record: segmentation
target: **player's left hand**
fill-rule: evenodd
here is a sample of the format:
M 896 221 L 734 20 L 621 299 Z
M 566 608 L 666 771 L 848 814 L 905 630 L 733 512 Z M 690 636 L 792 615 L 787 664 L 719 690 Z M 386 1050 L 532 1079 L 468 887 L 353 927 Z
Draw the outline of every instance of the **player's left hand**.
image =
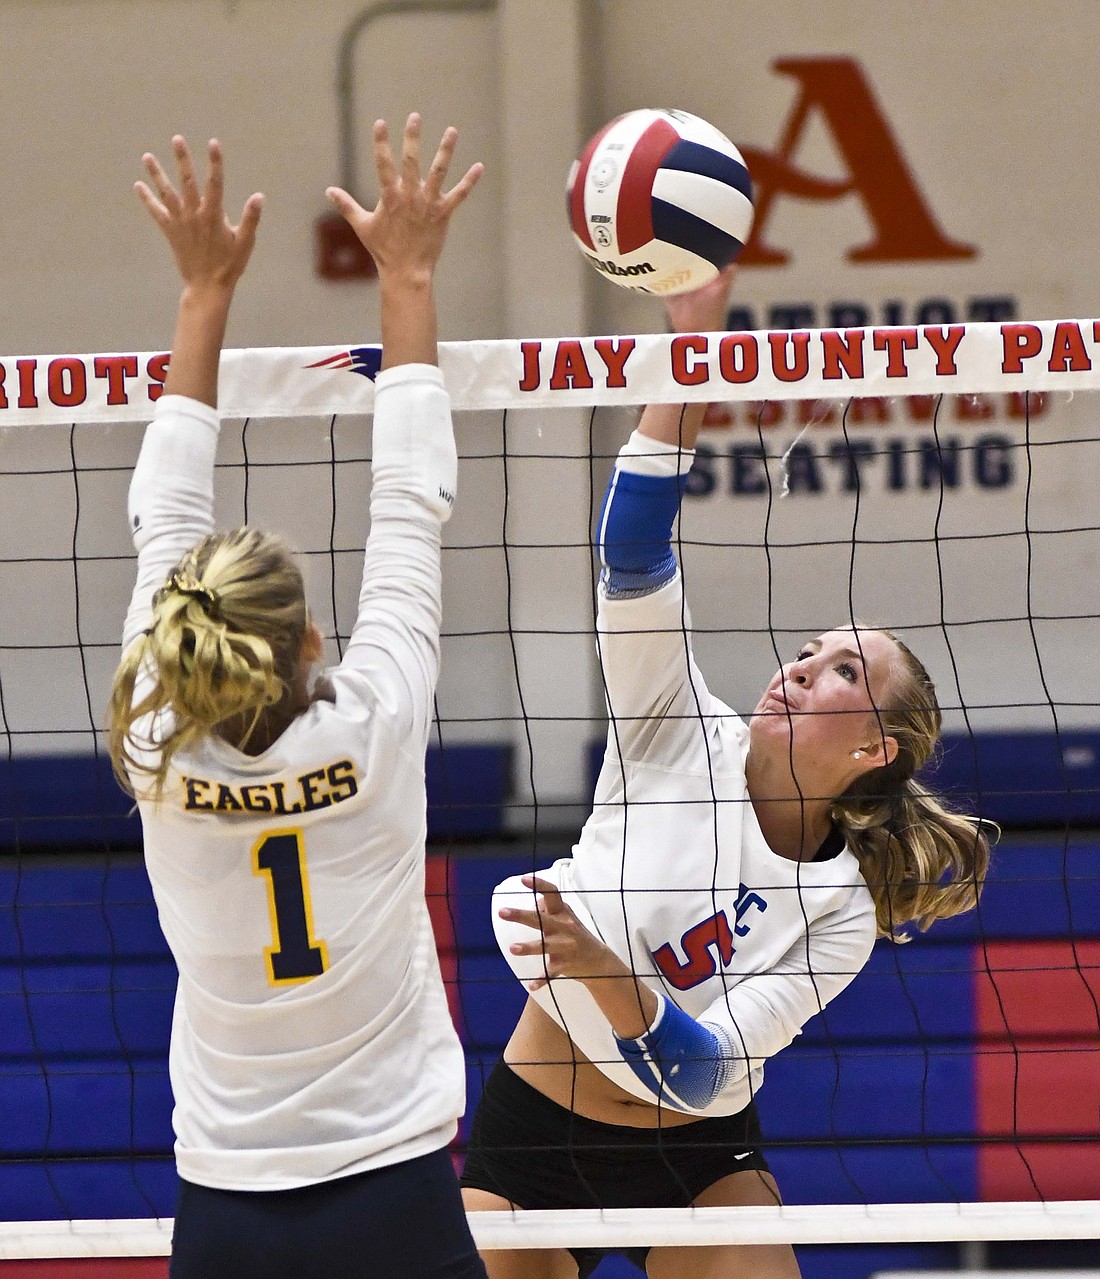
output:
M 528 991 L 538 990 L 556 977 L 571 977 L 583 981 L 621 975 L 624 967 L 611 950 L 585 927 L 564 900 L 555 885 L 535 875 L 526 875 L 521 882 L 539 894 L 534 911 L 507 906 L 499 910 L 499 917 L 535 930 L 539 935 L 528 942 L 514 943 L 509 948 L 513 955 L 542 955 L 545 967 L 545 976 L 527 983 Z
M 393 156 L 386 122 L 378 119 L 373 127 L 374 155 L 380 195 L 374 211 L 366 209 L 341 187 L 328 187 L 326 194 L 373 257 L 382 278 L 429 278 L 440 256 L 452 215 L 473 190 L 484 169 L 480 163 L 472 165 L 449 191 L 442 190 L 452 162 L 458 135 L 453 127 L 445 130 L 426 175 L 421 175 L 421 117 L 413 112 L 406 121 L 399 164 Z

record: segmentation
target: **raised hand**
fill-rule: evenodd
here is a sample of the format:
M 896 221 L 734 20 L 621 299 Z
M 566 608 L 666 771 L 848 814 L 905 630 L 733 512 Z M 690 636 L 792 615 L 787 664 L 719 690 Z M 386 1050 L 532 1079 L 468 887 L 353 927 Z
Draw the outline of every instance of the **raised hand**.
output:
M 725 328 L 729 295 L 737 269 L 735 264 L 730 264 L 709 283 L 687 293 L 671 296 L 665 300 L 665 307 L 670 326 L 676 334 L 719 332 Z M 697 402 L 686 405 L 649 404 L 644 411 L 638 427 L 641 434 L 664 443 L 686 449 L 694 449 L 706 410 L 706 404 Z
M 474 163 L 456 185 L 444 194 L 443 187 L 452 162 L 458 135 L 454 127 L 445 130 L 426 177 L 421 177 L 420 164 L 421 117 L 415 113 L 409 115 L 404 130 L 400 167 L 393 159 L 386 122 L 378 119 L 373 126 L 374 156 L 380 192 L 376 208 L 367 210 L 342 188 L 331 187 L 325 192 L 372 255 L 384 284 L 390 274 L 429 280 L 442 251 L 451 217 L 470 193 L 483 173 L 483 165 Z
M 231 224 L 223 209 L 223 160 L 220 145 L 215 139 L 208 143 L 208 170 L 205 187 L 201 190 L 186 140 L 177 134 L 171 141 L 178 172 L 178 191 L 155 156 L 147 152 L 142 159 L 150 182 L 137 182 L 134 189 L 169 243 L 183 283 L 170 363 L 164 389 L 165 394 L 185 396 L 216 407 L 219 363 L 229 310 L 235 289 L 253 251 L 264 197 L 254 193 L 246 202 L 238 225 Z
M 135 191 L 169 242 L 185 287 L 208 286 L 231 291 L 247 266 L 254 246 L 263 200 L 262 194 L 253 194 L 245 203 L 238 225 L 231 224 L 223 208 L 224 176 L 222 150 L 216 139 L 208 142 L 208 172 L 205 186 L 201 190 L 187 141 L 178 134 L 171 140 L 177 168 L 179 187 L 175 187 L 155 155 L 147 152 L 142 159 L 150 182 L 136 182 Z
M 737 264 L 730 264 L 712 280 L 698 289 L 682 294 L 672 296 L 666 299 L 666 313 L 673 331 L 679 333 L 699 333 L 725 330 L 730 291 L 737 271 Z
M 446 194 L 443 189 L 458 138 L 456 129 L 446 129 L 425 178 L 420 175 L 420 115 L 409 115 L 403 137 L 400 168 L 393 159 L 386 122 L 378 120 L 373 127 L 374 157 L 381 194 L 374 210 L 367 210 L 342 188 L 330 187 L 325 193 L 349 223 L 376 263 L 381 287 L 382 369 L 407 363 L 435 363 L 437 358 L 436 323 L 433 282 L 435 268 L 443 249 L 451 217 L 479 180 L 484 166 L 475 163 Z

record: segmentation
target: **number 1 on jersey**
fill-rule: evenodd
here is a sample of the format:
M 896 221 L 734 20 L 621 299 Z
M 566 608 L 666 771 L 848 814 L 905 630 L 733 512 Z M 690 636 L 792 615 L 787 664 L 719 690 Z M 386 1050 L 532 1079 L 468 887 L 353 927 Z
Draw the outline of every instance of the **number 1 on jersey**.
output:
M 301 830 L 286 830 L 267 833 L 261 837 L 252 850 L 254 874 L 266 876 L 274 945 L 265 949 L 269 979 L 274 984 L 304 981 L 323 973 L 327 967 L 327 955 L 324 941 L 313 941 L 312 913 Z

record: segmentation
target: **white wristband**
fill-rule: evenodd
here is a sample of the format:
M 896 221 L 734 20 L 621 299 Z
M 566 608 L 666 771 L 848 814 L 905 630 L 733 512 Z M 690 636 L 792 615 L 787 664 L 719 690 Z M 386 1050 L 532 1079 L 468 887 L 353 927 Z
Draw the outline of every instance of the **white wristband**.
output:
M 684 448 L 645 436 L 635 429 L 620 450 L 617 463 L 618 469 L 634 474 L 658 476 L 672 476 L 685 474 L 690 470 L 695 454 L 694 450 Z

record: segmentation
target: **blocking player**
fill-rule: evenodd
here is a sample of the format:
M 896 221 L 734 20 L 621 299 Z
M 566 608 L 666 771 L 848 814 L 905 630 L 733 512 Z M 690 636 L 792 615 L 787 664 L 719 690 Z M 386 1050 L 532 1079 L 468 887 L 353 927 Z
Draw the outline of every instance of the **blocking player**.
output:
M 379 266 L 383 352 L 375 399 L 371 512 L 357 620 L 342 662 L 311 682 L 323 641 L 306 605 L 301 573 L 283 541 L 261 529 L 214 533 L 213 471 L 219 428 L 217 385 L 220 351 L 232 296 L 252 251 L 262 203 L 254 194 L 233 226 L 222 209 L 222 150 L 212 141 L 203 188 L 183 137 L 173 139 L 178 188 L 151 154 L 137 192 L 172 249 L 183 285 L 169 371 L 133 475 L 128 506 L 139 566 L 111 698 L 110 745 L 116 769 L 140 807 L 146 860 L 162 926 L 180 972 L 170 1055 L 180 1192 L 170 1272 L 174 1279 L 336 1279 L 367 1274 L 388 1279 L 475 1279 L 485 1273 L 472 1243 L 447 1148 L 464 1107 L 464 1058 L 450 1019 L 423 892 L 426 816 L 424 761 L 439 659 L 441 530 L 455 500 L 457 461 L 448 398 L 437 366 L 433 278 L 451 217 L 481 176 L 479 164 L 444 192 L 457 134 L 447 129 L 425 177 L 420 175 L 420 117 L 412 115 L 395 161 L 383 121 L 373 127 L 380 202 L 370 211 L 337 188 L 328 193 Z

